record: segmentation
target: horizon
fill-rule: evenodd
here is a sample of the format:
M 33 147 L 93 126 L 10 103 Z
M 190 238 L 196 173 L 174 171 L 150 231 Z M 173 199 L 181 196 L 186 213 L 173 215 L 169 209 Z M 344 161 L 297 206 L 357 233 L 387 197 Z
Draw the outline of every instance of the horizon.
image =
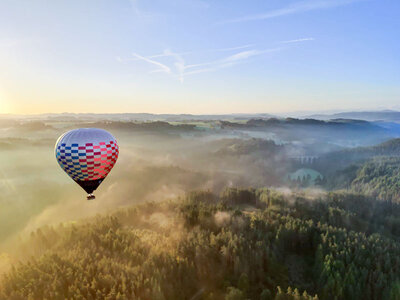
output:
M 266 112 L 252 113 L 248 112 L 218 113 L 164 113 L 142 112 L 72 112 L 54 112 L 32 113 L 0 113 L 0 116 L 8 116 L 12 117 L 21 116 L 33 116 L 56 115 L 125 115 L 149 115 L 160 116 L 164 115 L 179 116 L 185 116 L 183 115 L 192 116 L 242 116 L 254 116 L 267 115 L 272 118 L 275 117 L 292 117 L 297 118 L 319 116 L 327 116 L 339 114 L 364 113 L 400 113 L 400 108 L 399 110 L 393 109 L 387 109 L 367 110 L 361 109 L 357 110 L 356 109 L 352 110 L 333 110 L 311 111 L 306 110 L 304 111 L 291 111 L 278 113 Z

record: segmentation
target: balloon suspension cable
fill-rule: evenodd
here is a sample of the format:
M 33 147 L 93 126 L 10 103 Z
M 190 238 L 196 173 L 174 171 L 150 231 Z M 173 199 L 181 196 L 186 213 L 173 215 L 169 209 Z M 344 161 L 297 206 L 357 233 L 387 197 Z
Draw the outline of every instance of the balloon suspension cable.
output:
M 87 200 L 94 200 L 95 199 L 95 195 L 93 194 L 88 194 L 87 196 Z

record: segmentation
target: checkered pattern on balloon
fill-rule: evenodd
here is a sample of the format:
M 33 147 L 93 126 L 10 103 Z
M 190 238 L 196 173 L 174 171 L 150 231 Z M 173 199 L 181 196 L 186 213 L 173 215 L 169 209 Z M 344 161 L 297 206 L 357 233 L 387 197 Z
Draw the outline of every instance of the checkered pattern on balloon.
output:
M 119 153 L 119 149 L 116 140 L 107 142 L 99 142 L 98 144 L 92 143 L 80 144 L 74 143 L 70 145 L 63 143 L 59 144 L 56 149 L 56 158 L 62 169 L 75 181 L 84 181 L 104 179 L 116 163 Z

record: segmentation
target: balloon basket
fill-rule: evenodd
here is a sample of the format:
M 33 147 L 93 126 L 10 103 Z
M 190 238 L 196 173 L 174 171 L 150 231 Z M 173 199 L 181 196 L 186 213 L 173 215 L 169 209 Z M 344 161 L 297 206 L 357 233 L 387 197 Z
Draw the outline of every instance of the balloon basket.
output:
M 95 195 L 91 194 L 88 194 L 87 196 L 87 200 L 94 200 L 95 199 Z

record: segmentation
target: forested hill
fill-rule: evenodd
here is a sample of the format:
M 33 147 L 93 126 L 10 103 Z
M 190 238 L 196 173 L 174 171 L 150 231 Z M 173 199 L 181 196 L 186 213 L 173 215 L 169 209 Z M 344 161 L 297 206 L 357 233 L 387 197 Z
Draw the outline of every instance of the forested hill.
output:
M 325 121 L 310 119 L 285 118 L 285 119 L 270 118 L 268 119 L 251 119 L 245 122 L 241 122 L 219 121 L 220 127 L 227 132 L 234 131 L 243 131 L 247 133 L 261 132 L 271 134 L 282 141 L 308 142 L 313 141 L 317 141 L 320 143 L 327 143 L 345 148 L 359 146 L 369 146 L 400 136 L 400 131 L 384 124 L 373 123 L 361 120 L 352 120 L 340 119 Z
M 197 126 L 190 124 L 179 124 L 173 125 L 169 123 L 164 121 L 142 122 L 133 122 L 111 121 L 98 121 L 100 122 L 88 123 L 83 123 L 79 125 L 83 127 L 105 128 L 111 130 L 119 130 L 150 131 L 161 132 L 164 130 L 187 131 L 194 130 Z
M 395 138 L 379 144 L 374 146 L 366 147 L 359 147 L 336 152 L 337 153 L 330 154 L 331 157 L 336 155 L 338 156 L 342 156 L 354 158 L 354 159 L 359 158 L 363 159 L 364 158 L 368 158 L 374 156 L 400 156 L 400 138 Z
M 395 138 L 384 142 L 377 145 L 365 147 L 358 147 L 342 150 L 332 152 L 322 155 L 319 160 L 315 168 L 324 172 L 333 173 L 331 172 L 343 169 L 347 167 L 351 164 L 358 163 L 362 163 L 374 157 L 400 157 L 400 138 Z
M 334 193 L 309 196 L 302 194 L 284 194 L 266 189 L 227 189 L 219 196 L 206 192 L 191 193 L 184 198 L 156 203 L 148 203 L 128 208 L 106 216 L 100 216 L 73 224 L 42 228 L 33 233 L 28 241 L 18 247 L 17 259 L 25 258 L 22 263 L 16 263 L 0 283 L 0 299 L 250 299 L 400 299 L 400 205 L 377 201 L 358 194 Z
M 355 119 L 360 119 L 370 121 L 385 120 L 383 121 L 398 122 L 400 119 L 400 112 L 388 110 L 382 111 L 375 111 L 353 112 L 345 112 L 333 114 L 327 114 L 325 115 L 321 114 L 308 116 L 311 118 L 326 120 L 338 118 Z
M 368 153 L 368 150 L 375 154 L 376 155 L 387 155 L 400 156 L 400 138 L 395 138 L 397 139 L 392 139 L 376 146 L 370 147 L 370 149 L 367 148 L 366 150 Z
M 336 189 L 345 188 L 355 192 L 362 192 L 370 195 L 380 200 L 400 203 L 400 157 L 387 157 L 376 157 L 360 164 L 354 164 L 344 169 L 337 172 L 328 179 L 328 188 Z
M 385 131 L 385 129 L 373 123 L 362 120 L 342 119 L 338 119 L 323 121 L 324 120 L 310 119 L 284 118 L 285 119 L 271 118 L 266 119 L 251 119 L 243 123 L 239 123 L 227 121 L 220 121 L 221 125 L 226 128 L 242 128 L 263 127 L 267 127 L 304 126 L 317 126 L 321 128 L 337 127 L 339 129 L 343 129 L 364 130 L 366 129 L 380 131 Z

